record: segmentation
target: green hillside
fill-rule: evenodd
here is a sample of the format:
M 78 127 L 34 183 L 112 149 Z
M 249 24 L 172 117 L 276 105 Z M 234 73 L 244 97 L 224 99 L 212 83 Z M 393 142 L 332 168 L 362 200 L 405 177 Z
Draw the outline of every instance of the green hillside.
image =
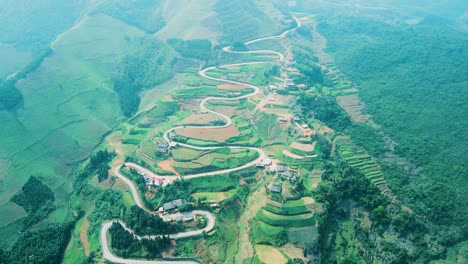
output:
M 360 88 L 360 94 L 368 106 L 368 110 L 393 140 L 397 142 L 396 149 L 397 153 L 424 167 L 423 171 L 413 180 L 402 186 L 401 181 L 402 175 L 397 171 L 392 172 L 393 178 L 393 186 L 400 194 L 410 198 L 413 204 L 422 212 L 430 211 L 430 217 L 438 222 L 449 224 L 455 218 L 462 222 L 468 215 L 468 193 L 463 184 L 467 171 L 461 164 L 466 163 L 465 147 L 457 142 L 468 142 L 467 133 L 468 123 L 466 118 L 468 94 L 464 90 L 468 82 L 468 53 L 464 44 L 468 41 L 468 33 L 454 29 L 420 26 L 407 26 L 395 27 L 367 20 L 350 19 L 336 23 L 323 24 L 318 28 L 329 40 L 329 50 L 336 55 L 336 62 L 343 72 L 356 82 Z M 433 199 L 419 199 L 422 190 Z

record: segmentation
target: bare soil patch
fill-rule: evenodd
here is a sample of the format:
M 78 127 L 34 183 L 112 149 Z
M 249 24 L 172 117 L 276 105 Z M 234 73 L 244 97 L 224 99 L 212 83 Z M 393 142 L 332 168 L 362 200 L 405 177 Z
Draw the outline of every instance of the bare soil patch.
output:
M 296 149 L 308 152 L 310 152 L 314 151 L 316 143 L 316 141 L 315 141 L 311 144 L 305 144 L 297 142 L 293 142 L 291 145 L 291 147 Z
M 229 116 L 233 116 L 238 108 L 237 106 L 217 106 L 216 108 L 215 106 L 215 111 L 223 114 Z
M 367 114 L 363 114 L 362 111 L 365 107 L 365 106 L 359 99 L 357 94 L 352 94 L 354 95 L 350 95 L 338 96 L 337 99 L 338 104 L 348 113 L 353 121 L 361 123 L 367 121 L 371 116 Z
M 241 90 L 247 88 L 249 88 L 243 85 L 233 84 L 222 83 L 224 84 L 220 84 L 216 87 L 219 89 L 235 91 Z
M 163 170 L 169 171 L 173 172 L 176 176 L 179 176 L 179 173 L 174 169 L 172 165 L 174 161 L 173 160 L 172 158 L 165 160 L 158 163 L 158 167 L 162 169 Z
M 257 245 L 255 246 L 257 255 L 261 261 L 265 263 L 276 264 L 282 264 L 287 263 L 287 260 L 285 256 L 283 256 L 279 250 L 271 246 L 267 245 Z
M 305 262 L 303 263 L 308 263 L 306 262 L 311 259 L 308 258 L 305 258 L 304 255 L 304 249 L 297 247 L 290 243 L 287 244 L 280 248 L 289 258 L 294 259 L 301 259 Z
M 235 258 L 235 263 L 243 263 L 247 259 L 253 257 L 253 253 L 254 253 L 252 244 L 250 240 L 250 229 L 249 222 L 256 214 L 266 203 L 267 199 L 266 194 L 263 188 L 259 188 L 249 196 L 246 204 L 238 223 L 239 231 L 239 242 L 237 254 Z
M 210 140 L 218 142 L 224 142 L 228 139 L 235 136 L 239 135 L 239 132 L 236 126 L 232 125 L 226 128 L 183 128 L 178 130 L 177 133 L 182 136 L 192 138 L 204 140 Z
M 185 125 L 192 124 L 208 124 L 209 122 L 217 120 L 217 117 L 212 114 L 206 113 L 208 114 L 193 114 L 188 117 L 181 122 L 181 124 Z
M 86 257 L 87 256 L 89 256 L 90 252 L 90 245 L 87 232 L 89 227 L 89 222 L 86 215 L 84 218 L 83 222 L 80 229 L 80 239 L 83 245 Z

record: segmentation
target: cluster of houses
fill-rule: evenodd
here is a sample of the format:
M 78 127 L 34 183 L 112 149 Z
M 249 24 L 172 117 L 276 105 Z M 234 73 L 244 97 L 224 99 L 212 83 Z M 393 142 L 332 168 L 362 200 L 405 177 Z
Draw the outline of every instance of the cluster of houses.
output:
M 287 167 L 285 166 L 279 165 L 274 168 L 274 171 L 269 171 L 272 172 L 277 172 L 279 177 L 284 180 L 295 181 L 296 181 L 299 176 L 297 173 L 291 170 Z M 273 193 L 281 193 L 282 189 L 282 187 L 281 183 L 274 183 L 269 186 L 269 190 Z
M 171 141 L 170 143 L 164 142 L 159 143 L 157 146 L 157 151 L 162 154 L 166 154 L 172 149 L 177 148 L 178 145 L 177 142 Z
M 310 129 L 308 125 L 302 121 L 302 120 L 299 116 L 295 114 L 294 116 L 293 114 L 292 121 L 295 123 L 303 129 L 306 130 Z

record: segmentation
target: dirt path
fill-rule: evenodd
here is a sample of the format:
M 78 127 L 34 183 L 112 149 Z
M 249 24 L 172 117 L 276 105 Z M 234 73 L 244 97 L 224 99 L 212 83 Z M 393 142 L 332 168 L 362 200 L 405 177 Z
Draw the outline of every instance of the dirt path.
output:
M 86 257 L 87 256 L 89 256 L 90 252 L 90 245 L 87 232 L 89 227 L 89 222 L 87 218 L 88 217 L 88 213 L 84 218 L 83 222 L 80 229 L 80 239 L 83 245 Z
M 239 220 L 238 227 L 239 225 L 239 244 L 236 257 L 235 255 L 235 263 L 239 263 L 242 264 L 247 258 L 253 257 L 254 253 L 252 244 L 250 240 L 250 231 L 249 222 L 256 214 L 266 202 L 265 190 L 261 187 L 249 196 L 243 212 Z

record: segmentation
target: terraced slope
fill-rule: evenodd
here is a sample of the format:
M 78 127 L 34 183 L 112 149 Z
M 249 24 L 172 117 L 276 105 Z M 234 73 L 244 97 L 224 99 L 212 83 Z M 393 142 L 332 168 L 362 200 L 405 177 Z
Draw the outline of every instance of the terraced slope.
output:
M 252 242 L 256 244 L 282 244 L 285 238 L 289 241 L 300 245 L 307 246 L 314 243 L 313 237 L 317 238 L 316 221 L 315 215 L 321 212 L 321 206 L 314 201 L 311 197 L 303 197 L 297 200 L 289 200 L 283 203 L 278 202 L 268 199 L 267 203 L 258 212 L 256 217 L 251 222 Z M 309 235 L 303 237 L 304 232 Z
M 342 160 L 343 160 L 351 167 L 357 170 L 361 173 L 365 175 L 368 179 L 380 189 L 383 194 L 391 198 L 395 198 L 388 186 L 385 180 L 379 164 L 362 148 L 352 143 L 349 137 L 341 136 L 337 136 L 335 140 L 336 150 Z

